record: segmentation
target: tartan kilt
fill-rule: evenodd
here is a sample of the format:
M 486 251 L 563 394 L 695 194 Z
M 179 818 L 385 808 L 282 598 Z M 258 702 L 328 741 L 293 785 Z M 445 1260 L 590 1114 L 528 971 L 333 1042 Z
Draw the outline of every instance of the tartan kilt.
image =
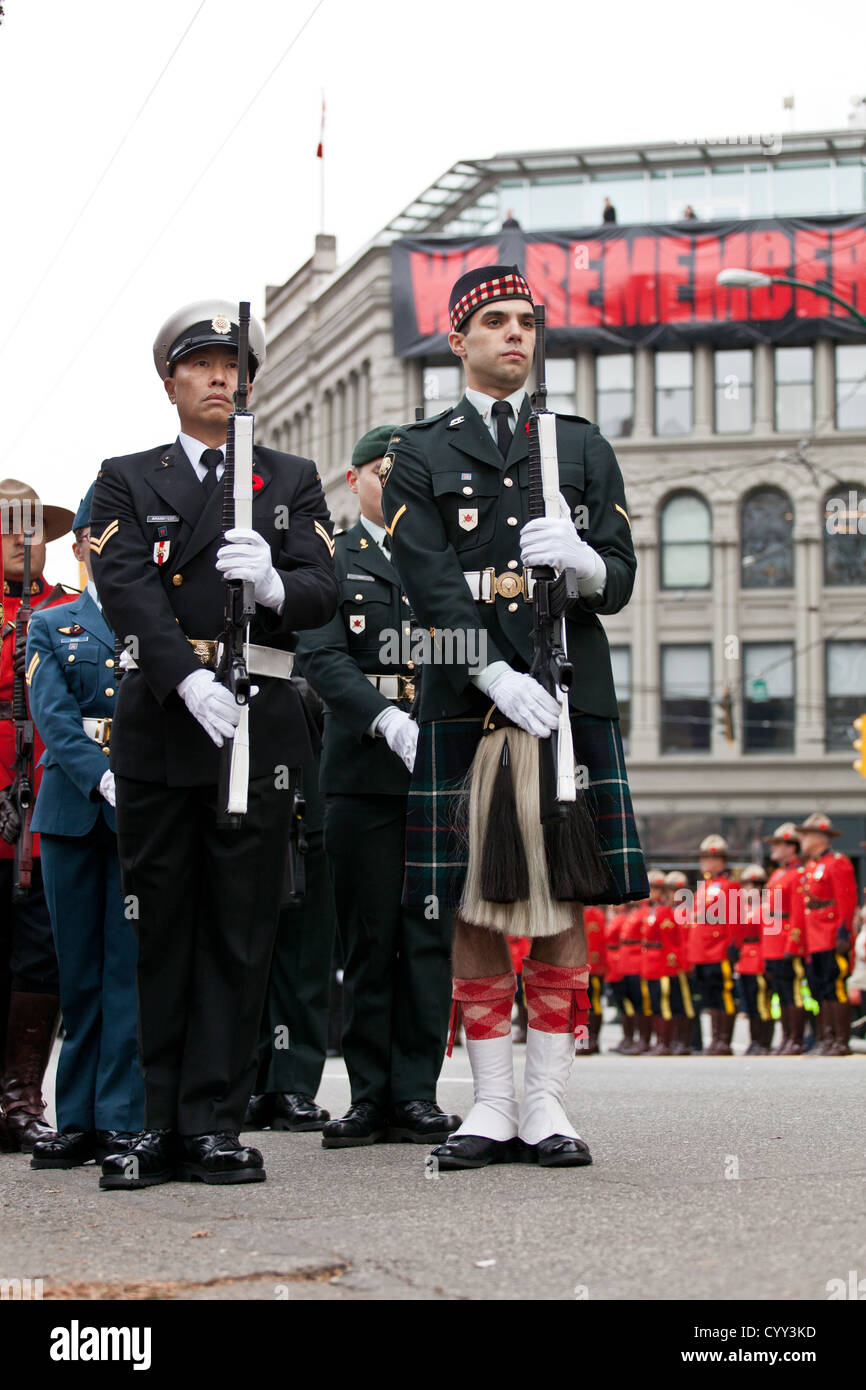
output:
M 457 910 L 462 894 L 468 858 L 468 772 L 482 733 L 482 718 L 466 717 L 421 724 L 407 807 L 405 905 L 424 909 L 432 898 L 449 911 Z M 632 809 L 618 720 L 582 714 L 571 714 L 575 762 L 588 768 L 589 788 L 585 791 L 595 823 L 598 843 L 620 895 L 587 899 L 587 904 L 645 900 L 649 892 L 645 864 Z

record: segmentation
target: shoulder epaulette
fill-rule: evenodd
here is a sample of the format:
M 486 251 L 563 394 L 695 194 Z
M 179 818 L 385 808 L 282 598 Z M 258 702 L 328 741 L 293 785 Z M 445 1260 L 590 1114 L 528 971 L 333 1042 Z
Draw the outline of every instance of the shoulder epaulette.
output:
M 451 413 L 457 407 L 449 407 L 437 414 L 418 421 L 414 421 L 402 427 L 404 430 L 420 429 L 427 428 Z
M 560 419 L 588 425 L 595 423 L 581 416 L 559 412 L 556 412 L 557 418 Z

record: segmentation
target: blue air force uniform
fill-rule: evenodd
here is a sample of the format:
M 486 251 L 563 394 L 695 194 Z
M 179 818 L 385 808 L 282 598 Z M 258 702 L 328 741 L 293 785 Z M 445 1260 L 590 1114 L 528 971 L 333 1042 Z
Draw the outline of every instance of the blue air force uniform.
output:
M 113 810 L 98 789 L 108 765 L 109 741 L 116 686 L 114 638 L 89 588 L 70 604 L 32 614 L 28 635 L 27 672 L 31 710 L 45 745 L 42 782 L 33 817 L 33 828 L 41 833 L 43 875 L 59 963 L 61 1008 L 66 1035 L 57 1068 L 57 1130 L 136 1131 L 142 1127 L 144 1092 L 137 1054 L 135 973 L 137 950 L 135 933 L 124 912 Z

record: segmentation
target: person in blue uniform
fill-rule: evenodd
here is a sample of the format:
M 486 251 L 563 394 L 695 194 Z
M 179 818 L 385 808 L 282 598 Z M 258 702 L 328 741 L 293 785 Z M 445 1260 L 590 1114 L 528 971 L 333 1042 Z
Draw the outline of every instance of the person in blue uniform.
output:
M 65 1030 L 56 1081 L 57 1133 L 34 1144 L 31 1168 L 70 1168 L 127 1148 L 143 1126 L 144 1088 L 138 1061 L 135 974 L 137 948 L 133 928 L 125 913 L 116 840 L 114 775 L 107 764 L 117 678 L 114 637 L 103 616 L 93 579 L 89 552 L 91 487 L 74 517 L 74 554 L 87 570 L 88 584 L 81 596 L 61 608 L 33 613 L 28 632 L 27 673 L 31 710 L 45 745 L 42 782 L 34 813 L 33 828 L 41 833 L 43 877 L 58 958 L 61 1008 Z

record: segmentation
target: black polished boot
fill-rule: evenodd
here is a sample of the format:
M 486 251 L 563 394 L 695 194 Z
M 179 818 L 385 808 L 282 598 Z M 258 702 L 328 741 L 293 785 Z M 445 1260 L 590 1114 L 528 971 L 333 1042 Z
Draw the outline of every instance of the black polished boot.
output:
M 435 1102 L 418 1100 L 396 1103 L 391 1108 L 387 1138 L 388 1142 L 440 1143 L 445 1141 L 451 1133 L 459 1127 L 462 1122 L 461 1116 L 444 1114 Z
M 381 1141 L 389 1127 L 386 1114 L 382 1107 L 372 1102 L 363 1101 L 351 1104 L 344 1117 L 326 1123 L 322 1132 L 322 1146 L 326 1148 L 335 1148 L 371 1145 Z
M 330 1113 L 316 1104 L 314 1097 L 307 1093 L 281 1093 L 274 1097 L 275 1104 L 271 1124 L 272 1130 L 302 1132 L 320 1131 L 331 1118 Z
M 198 1181 L 216 1185 L 258 1182 L 266 1179 L 262 1156 L 259 1150 L 241 1145 L 237 1135 L 231 1132 L 215 1132 L 192 1136 L 180 1136 L 180 1151 L 176 1177 L 178 1181 Z
M 178 1136 L 174 1130 L 156 1129 L 143 1131 L 134 1142 L 122 1151 L 109 1154 L 102 1162 L 102 1174 L 99 1184 L 102 1190 L 135 1190 L 172 1181 L 176 1177 L 178 1153 Z

